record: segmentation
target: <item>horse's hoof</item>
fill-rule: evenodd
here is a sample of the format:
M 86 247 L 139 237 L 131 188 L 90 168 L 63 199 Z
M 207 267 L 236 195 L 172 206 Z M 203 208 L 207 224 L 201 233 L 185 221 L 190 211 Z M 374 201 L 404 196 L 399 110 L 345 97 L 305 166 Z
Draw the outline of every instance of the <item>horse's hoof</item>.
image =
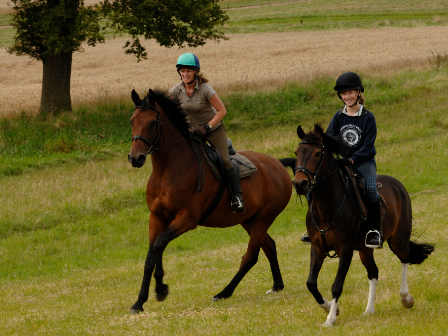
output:
M 165 289 L 160 292 L 158 292 L 156 293 L 156 297 L 158 302 L 161 302 L 165 300 L 169 293 L 168 287 L 166 284 L 165 287 L 166 285 Z
M 212 302 L 216 302 L 222 300 L 223 298 L 216 296 L 212 298 Z
M 133 315 L 141 313 L 144 311 L 142 307 L 137 308 L 134 306 L 130 308 L 130 314 L 134 314 Z
M 277 293 L 281 291 L 282 291 L 282 289 L 278 289 L 273 288 L 269 289 L 266 293 L 266 294 Z
M 406 297 L 402 297 L 401 301 L 404 307 L 407 308 L 411 308 L 414 304 L 414 300 L 412 295 L 408 294 Z

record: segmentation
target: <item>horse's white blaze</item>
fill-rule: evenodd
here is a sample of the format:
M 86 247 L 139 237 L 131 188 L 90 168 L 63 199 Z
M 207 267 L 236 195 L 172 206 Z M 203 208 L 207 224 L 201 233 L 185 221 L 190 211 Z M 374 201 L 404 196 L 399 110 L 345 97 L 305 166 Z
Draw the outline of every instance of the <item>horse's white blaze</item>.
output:
M 367 306 L 364 313 L 365 315 L 370 314 L 374 314 L 374 304 L 378 279 L 371 279 L 373 280 L 369 280 L 369 293 Z
M 414 302 L 412 295 L 409 294 L 408 284 L 407 281 L 407 277 L 409 264 L 402 263 L 402 275 L 400 292 L 401 300 L 402 303 L 405 308 L 411 308 Z
M 338 303 L 337 305 L 336 299 L 333 299 L 330 304 L 330 310 L 326 321 L 323 325 L 323 326 L 328 327 L 332 327 L 334 324 L 336 320 L 338 308 Z

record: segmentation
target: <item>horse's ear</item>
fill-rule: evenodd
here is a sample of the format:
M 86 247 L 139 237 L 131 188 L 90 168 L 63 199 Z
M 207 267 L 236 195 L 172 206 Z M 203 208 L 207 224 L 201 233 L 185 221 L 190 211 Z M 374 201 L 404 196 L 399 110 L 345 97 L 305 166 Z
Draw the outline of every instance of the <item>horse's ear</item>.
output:
M 320 125 L 319 124 L 315 124 L 314 130 L 315 131 L 313 132 L 318 134 L 322 137 L 324 133 L 324 131 Z
M 141 106 L 142 102 L 139 96 L 134 89 L 133 89 L 131 94 L 133 102 L 134 102 L 135 106 Z
M 155 96 L 154 92 L 150 89 L 149 89 L 147 97 L 148 97 L 148 99 L 152 105 L 156 105 Z
M 299 125 L 297 128 L 297 133 L 298 137 L 302 140 L 305 138 L 306 134 L 303 130 L 301 126 Z

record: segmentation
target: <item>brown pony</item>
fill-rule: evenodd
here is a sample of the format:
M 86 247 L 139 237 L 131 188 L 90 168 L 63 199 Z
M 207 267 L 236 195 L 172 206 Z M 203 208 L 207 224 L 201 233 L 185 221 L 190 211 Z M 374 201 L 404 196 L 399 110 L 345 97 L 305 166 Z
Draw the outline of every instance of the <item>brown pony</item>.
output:
M 151 90 L 142 101 L 133 89 L 132 98 L 135 105 L 135 111 L 131 118 L 133 142 L 128 158 L 133 167 L 142 167 L 149 152 L 153 168 L 147 185 L 146 198 L 150 212 L 149 225 L 149 248 L 145 263 L 143 280 L 137 302 L 131 308 L 131 313 L 143 312 L 143 304 L 147 301 L 150 283 L 153 272 L 156 283 L 155 290 L 158 301 L 163 301 L 168 294 L 168 287 L 163 281 L 162 255 L 169 242 L 188 231 L 195 229 L 214 198 L 219 184 L 205 160 L 202 150 L 195 150 L 185 112 L 177 101 L 170 98 L 165 91 Z M 232 213 L 230 195 L 227 189 L 216 209 L 201 225 L 208 227 L 223 228 L 241 224 L 250 237 L 247 249 L 237 273 L 227 286 L 213 298 L 214 301 L 230 297 L 247 272 L 257 263 L 260 246 L 269 260 L 274 282 L 273 287 L 267 292 L 277 292 L 284 288 L 278 261 L 275 242 L 267 233 L 268 229 L 290 200 L 292 189 L 289 174 L 279 161 L 269 156 L 251 151 L 239 152 L 249 159 L 258 169 L 254 174 L 240 181 L 245 203 L 245 212 L 240 214 Z M 204 186 L 199 193 L 198 183 Z
M 306 225 L 312 244 L 309 276 L 307 282 L 307 287 L 318 303 L 328 314 L 324 326 L 333 326 L 339 313 L 338 302 L 343 290 L 343 285 L 352 260 L 354 250 L 358 250 L 361 261 L 366 268 L 370 286 L 368 301 L 364 314 L 373 314 L 376 288 L 378 277 L 378 269 L 373 256 L 374 249 L 366 248 L 364 240 L 369 226 L 365 224 L 364 209 L 356 202 L 357 194 L 348 177 L 339 169 L 334 154 L 339 154 L 345 144 L 337 138 L 325 134 L 319 125 L 315 125 L 314 131 L 305 134 L 300 125 L 296 130 L 301 141 L 296 151 L 297 159 L 281 159 L 282 163 L 294 170 L 293 186 L 299 195 L 308 195 L 309 206 L 306 218 Z M 407 272 L 409 264 L 421 264 L 433 251 L 435 246 L 428 244 L 421 244 L 410 241 L 412 226 L 412 215 L 410 198 L 404 186 L 393 177 L 378 174 L 378 180 L 383 184 L 379 190 L 385 202 L 386 213 L 383 217 L 383 235 L 393 253 L 399 258 L 402 264 L 402 277 L 400 293 L 402 303 L 407 309 L 413 305 L 414 299 L 409 293 L 407 282 Z M 327 302 L 318 290 L 317 281 L 319 272 L 326 256 L 339 257 L 339 265 L 336 277 L 332 287 L 332 302 Z M 335 251 L 332 256 L 331 251 Z

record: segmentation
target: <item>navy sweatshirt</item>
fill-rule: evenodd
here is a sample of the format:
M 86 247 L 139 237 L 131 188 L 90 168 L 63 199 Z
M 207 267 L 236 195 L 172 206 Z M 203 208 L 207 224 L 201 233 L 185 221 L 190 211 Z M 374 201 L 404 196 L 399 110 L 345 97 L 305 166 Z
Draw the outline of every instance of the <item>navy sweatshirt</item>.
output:
M 342 153 L 345 158 L 351 158 L 354 165 L 359 165 L 370 159 L 375 157 L 376 153 L 374 144 L 377 136 L 377 129 L 374 115 L 364 107 L 363 108 L 361 115 L 352 117 L 342 113 L 342 109 L 340 110 L 334 115 L 326 132 L 331 135 L 341 135 L 343 139 L 348 145 L 346 150 Z

